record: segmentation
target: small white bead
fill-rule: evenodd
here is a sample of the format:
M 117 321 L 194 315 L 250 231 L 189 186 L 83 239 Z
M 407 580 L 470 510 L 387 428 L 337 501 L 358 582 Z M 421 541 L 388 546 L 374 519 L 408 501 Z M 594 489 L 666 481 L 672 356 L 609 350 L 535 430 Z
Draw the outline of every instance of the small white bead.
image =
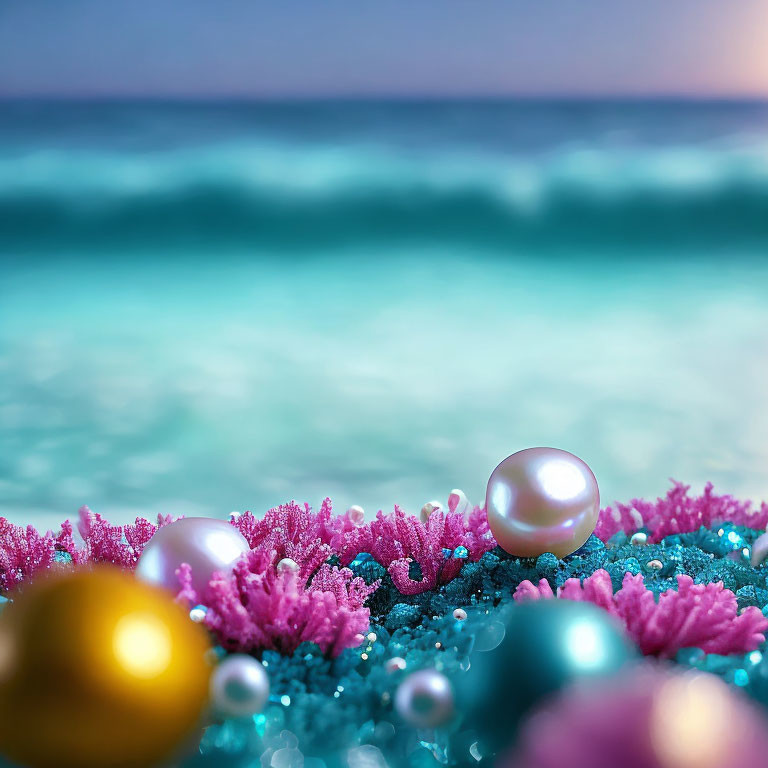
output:
M 406 662 L 403 658 L 399 657 L 391 657 L 385 664 L 385 668 L 388 673 L 392 673 L 406 669 Z
M 465 610 L 461 608 L 456 608 L 453 612 L 453 617 L 457 620 L 462 621 L 467 618 L 467 614 Z
M 198 623 L 203 622 L 207 614 L 208 610 L 207 606 L 201 605 L 196 605 L 191 609 L 189 613 L 189 617 L 193 622 Z
M 646 532 L 635 532 L 630 539 L 630 544 L 637 546 L 646 546 L 648 538 Z
M 277 564 L 276 568 L 278 573 L 291 572 L 298 573 L 299 569 L 299 565 L 292 559 L 287 557 L 280 560 Z

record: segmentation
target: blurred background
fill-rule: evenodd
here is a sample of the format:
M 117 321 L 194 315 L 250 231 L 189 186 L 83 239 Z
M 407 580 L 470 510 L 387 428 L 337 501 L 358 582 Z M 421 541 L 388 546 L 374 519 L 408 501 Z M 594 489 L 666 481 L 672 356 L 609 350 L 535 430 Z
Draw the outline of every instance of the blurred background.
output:
M 488 475 L 503 457 L 526 446 L 552 445 L 576 452 L 595 469 L 605 502 L 665 493 L 669 477 L 761 499 L 768 495 L 768 6 L 757 0 L 726 6 L 713 0 L 650 1 L 632 8 L 604 0 L 469 2 L 276 4 L 253 2 L 71 0 L 67 3 L 11 1 L 0 5 L 0 512 L 15 522 L 55 525 L 85 503 L 116 522 L 158 513 L 224 515 L 233 510 L 261 511 L 290 499 L 389 509 L 397 502 L 410 512 L 458 487 L 481 504 Z

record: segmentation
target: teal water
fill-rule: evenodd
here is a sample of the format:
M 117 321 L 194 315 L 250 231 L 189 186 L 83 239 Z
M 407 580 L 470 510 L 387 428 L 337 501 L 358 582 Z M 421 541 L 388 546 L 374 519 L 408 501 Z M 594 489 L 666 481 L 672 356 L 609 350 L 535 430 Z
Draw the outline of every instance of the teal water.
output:
M 260 510 L 292 498 L 316 504 L 327 494 L 342 508 L 357 502 L 370 512 L 399 503 L 410 511 L 458 486 L 480 502 L 489 472 L 506 454 L 534 444 L 556 445 L 580 454 L 595 469 L 605 501 L 665 492 L 669 477 L 768 499 L 768 107 L 758 104 L 569 104 L 546 103 L 202 105 L 4 104 L 0 119 L 0 515 L 45 526 L 72 515 L 84 503 L 118 521 L 159 512 L 224 515 L 233 510 Z

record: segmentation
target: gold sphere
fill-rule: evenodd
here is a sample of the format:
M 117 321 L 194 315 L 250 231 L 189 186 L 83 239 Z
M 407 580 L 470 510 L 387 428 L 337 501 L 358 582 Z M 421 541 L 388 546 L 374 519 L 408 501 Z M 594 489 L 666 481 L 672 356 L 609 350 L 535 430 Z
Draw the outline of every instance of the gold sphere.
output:
M 22 588 L 0 615 L 0 754 L 29 768 L 76 766 L 80 768 L 147 768 L 171 756 L 198 725 L 207 700 L 211 670 L 205 654 L 210 647 L 208 637 L 164 591 L 141 582 L 120 570 L 106 567 L 49 576 Z

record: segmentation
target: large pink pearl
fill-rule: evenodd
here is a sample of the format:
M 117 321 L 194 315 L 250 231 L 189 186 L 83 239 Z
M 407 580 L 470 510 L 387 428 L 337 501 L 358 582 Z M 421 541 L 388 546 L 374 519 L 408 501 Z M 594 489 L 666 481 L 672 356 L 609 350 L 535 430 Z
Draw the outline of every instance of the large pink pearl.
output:
M 175 571 L 184 563 L 190 564 L 192 571 L 192 586 L 199 595 L 206 587 L 213 573 L 217 571 L 227 573 L 242 554 L 249 551 L 248 543 L 241 533 L 228 522 L 214 518 L 191 517 L 181 519 L 158 529 L 145 547 L 136 567 L 136 576 L 142 580 L 165 587 L 176 593 L 181 588 Z
M 486 504 L 490 529 L 499 545 L 510 554 L 521 557 L 535 557 L 549 551 L 561 558 L 579 549 L 586 541 L 596 526 L 599 510 L 599 489 L 594 475 L 586 463 L 571 453 L 558 449 L 541 447 L 523 450 L 510 456 L 500 463 L 492 473 L 487 487 Z

